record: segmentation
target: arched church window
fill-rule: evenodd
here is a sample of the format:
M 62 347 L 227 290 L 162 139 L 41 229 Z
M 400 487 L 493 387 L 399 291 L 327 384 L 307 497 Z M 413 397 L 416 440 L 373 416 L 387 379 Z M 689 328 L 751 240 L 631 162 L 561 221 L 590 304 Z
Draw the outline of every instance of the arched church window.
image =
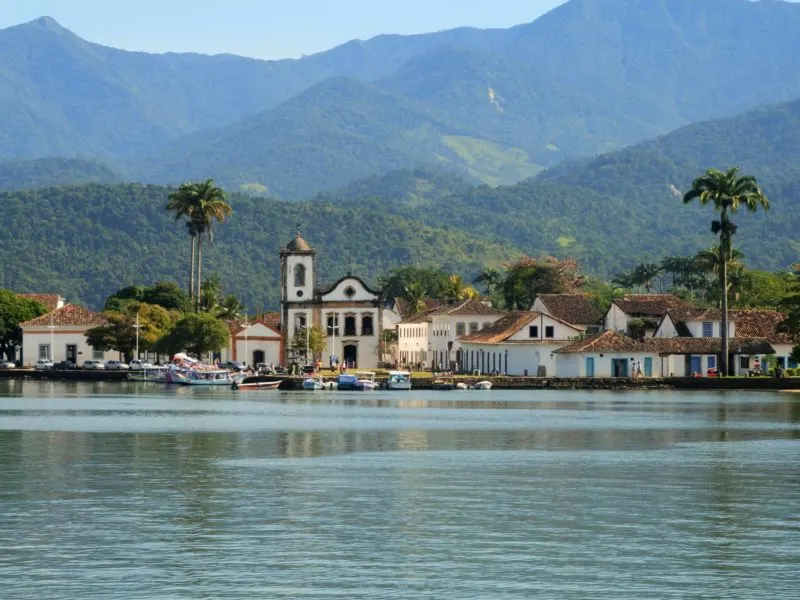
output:
M 367 315 L 362 318 L 362 336 L 370 336 L 374 335 L 374 331 L 373 320 L 372 316 Z
M 295 287 L 305 287 L 306 283 L 306 270 L 305 266 L 301 264 L 297 264 L 294 268 L 294 283 Z

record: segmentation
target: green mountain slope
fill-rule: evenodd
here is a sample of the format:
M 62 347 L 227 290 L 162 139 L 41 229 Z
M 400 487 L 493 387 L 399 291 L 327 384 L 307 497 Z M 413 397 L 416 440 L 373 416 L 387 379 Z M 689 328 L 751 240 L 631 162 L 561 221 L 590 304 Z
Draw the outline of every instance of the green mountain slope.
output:
M 184 229 L 163 210 L 169 190 L 155 185 L 89 185 L 0 193 L 0 230 L 10 233 L 0 237 L 0 253 L 4 258 L 0 267 L 4 287 L 20 290 L 55 291 L 98 308 L 112 291 L 129 284 L 169 279 L 186 283 L 189 245 Z M 437 266 L 461 272 L 476 272 L 486 263 L 495 263 L 516 252 L 507 244 L 477 238 L 451 227 L 435 227 L 406 216 L 390 214 L 384 211 L 366 211 L 356 205 L 345 206 L 330 200 L 289 204 L 271 199 L 233 195 L 230 199 L 235 211 L 229 221 L 217 229 L 214 244 L 204 250 L 204 273 L 218 272 L 227 289 L 234 291 L 253 309 L 276 308 L 279 297 L 279 250 L 292 236 L 297 223 L 301 223 L 304 235 L 317 246 L 321 280 L 333 280 L 351 271 L 371 281 L 398 263 Z
M 97 161 L 86 159 L 47 158 L 43 159 L 19 160 L 0 162 L 0 190 L 25 189 L 85 183 L 113 183 L 122 181 L 123 177 L 111 168 Z

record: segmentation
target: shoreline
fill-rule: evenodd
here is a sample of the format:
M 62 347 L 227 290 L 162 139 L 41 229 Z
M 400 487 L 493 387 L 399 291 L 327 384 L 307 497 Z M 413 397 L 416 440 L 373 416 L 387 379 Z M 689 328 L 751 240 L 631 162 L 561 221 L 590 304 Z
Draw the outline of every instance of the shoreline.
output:
M 587 378 L 572 379 L 509 377 L 481 377 L 457 376 L 455 381 L 473 385 L 480 381 L 491 381 L 495 390 L 660 390 L 737 391 L 772 391 L 800 393 L 800 377 L 783 379 L 767 378 L 652 378 L 633 380 L 629 378 L 614 379 L 610 378 L 591 379 Z M 127 382 L 127 371 L 42 371 L 17 369 L 0 370 L 0 380 L 68 381 L 79 382 Z M 245 382 L 258 382 L 283 381 L 280 390 L 302 390 L 303 376 L 248 376 Z M 434 378 L 412 378 L 414 390 L 432 390 Z M 323 377 L 327 381 L 336 380 L 332 377 Z M 379 378 L 380 383 L 386 378 Z

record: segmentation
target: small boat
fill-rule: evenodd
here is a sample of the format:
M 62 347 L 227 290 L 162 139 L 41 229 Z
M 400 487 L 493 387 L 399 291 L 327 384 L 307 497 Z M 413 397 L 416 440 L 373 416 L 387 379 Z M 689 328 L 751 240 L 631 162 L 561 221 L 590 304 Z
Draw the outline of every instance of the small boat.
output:
M 147 368 L 140 371 L 132 371 L 127 374 L 127 378 L 129 381 L 140 382 L 146 382 L 163 383 L 167 381 L 167 370 L 165 366 L 160 368 L 156 367 L 154 368 Z
M 410 390 L 412 386 L 411 381 L 411 373 L 406 371 L 389 371 L 389 378 L 387 382 L 387 388 L 390 390 Z
M 321 390 L 326 388 L 324 380 L 320 377 L 311 377 L 303 380 L 303 390 Z
M 492 388 L 492 382 L 488 381 L 482 381 L 480 382 L 479 382 L 474 385 L 474 389 L 479 390 L 491 390 Z
M 232 389 L 237 390 L 265 390 L 278 389 L 283 382 L 283 380 L 279 380 L 277 381 L 258 382 L 244 383 L 234 382 L 231 386 Z
M 470 390 L 469 386 L 466 383 L 460 382 L 456 384 L 455 389 L 461 391 Z
M 220 386 L 225 385 L 230 386 L 236 383 L 240 383 L 244 378 L 242 374 L 237 375 L 225 370 L 190 370 L 186 371 L 171 371 L 170 383 L 193 386 Z
M 356 374 L 357 378 L 355 389 L 361 391 L 371 391 L 375 390 L 376 386 L 376 374 L 372 372 L 360 372 Z
M 346 391 L 355 390 L 358 380 L 356 376 L 351 374 L 345 373 L 341 373 L 337 378 L 337 386 L 339 390 Z
M 456 388 L 455 384 L 453 380 L 437 379 L 432 382 L 431 389 L 441 391 L 451 391 Z

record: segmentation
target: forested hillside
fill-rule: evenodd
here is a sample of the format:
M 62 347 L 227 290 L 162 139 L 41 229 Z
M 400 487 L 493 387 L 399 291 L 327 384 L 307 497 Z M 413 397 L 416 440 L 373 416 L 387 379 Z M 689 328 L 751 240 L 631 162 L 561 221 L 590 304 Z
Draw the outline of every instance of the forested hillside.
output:
M 514 183 L 561 162 L 619 148 L 691 123 L 800 97 L 800 56 L 795 50 L 800 31 L 800 4 L 738 0 L 571 0 L 532 23 L 505 30 L 462 29 L 421 36 L 382 36 L 365 42 L 357 41 L 297 61 L 260 61 L 230 56 L 150 55 L 106 48 L 84 41 L 47 18 L 0 32 L 0 158 L 34 158 L 57 155 L 98 157 L 128 179 L 169 184 L 212 175 L 228 188 L 266 189 L 278 197 L 299 199 L 389 170 L 426 166 L 461 170 L 468 178 L 494 185 Z
M 45 159 L 16 160 L 0 162 L 0 190 L 17 190 L 75 184 L 88 183 L 113 183 L 122 181 L 123 177 L 111 168 L 97 161 L 88 159 L 44 158 Z

